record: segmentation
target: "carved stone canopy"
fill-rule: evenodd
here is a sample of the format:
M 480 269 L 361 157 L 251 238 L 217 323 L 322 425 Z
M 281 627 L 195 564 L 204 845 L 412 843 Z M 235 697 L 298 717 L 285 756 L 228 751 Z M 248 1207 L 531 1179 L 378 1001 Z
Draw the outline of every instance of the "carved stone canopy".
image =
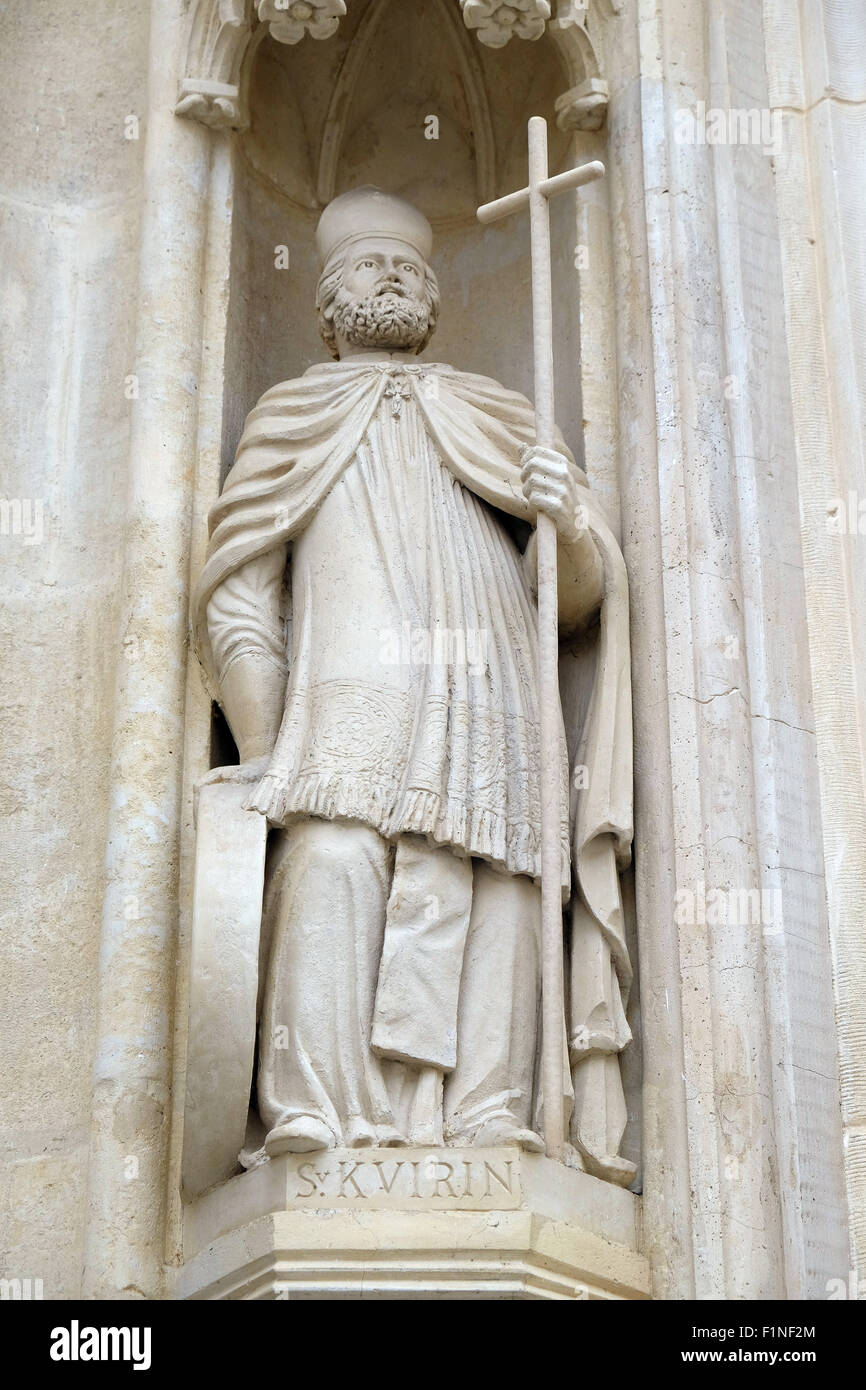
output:
M 176 113 L 215 128 L 244 129 L 248 123 L 244 89 L 245 61 L 252 44 L 266 34 L 279 43 L 294 45 L 307 37 L 322 41 L 336 34 L 351 0 L 193 0 Z M 561 49 L 576 83 L 556 100 L 557 122 L 562 130 L 601 128 L 607 110 L 607 89 L 586 24 L 588 0 L 480 0 L 442 0 L 450 6 L 458 5 L 465 25 L 487 48 L 502 48 L 513 38 L 536 40 L 548 32 Z M 386 7 L 393 0 L 379 0 Z

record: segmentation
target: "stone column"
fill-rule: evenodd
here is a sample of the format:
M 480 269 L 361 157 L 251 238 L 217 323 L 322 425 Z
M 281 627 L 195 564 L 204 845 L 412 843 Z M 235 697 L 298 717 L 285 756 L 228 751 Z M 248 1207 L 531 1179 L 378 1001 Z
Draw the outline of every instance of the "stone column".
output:
M 183 0 L 152 0 L 136 358 L 138 397 L 133 406 L 127 488 L 121 633 L 124 658 L 119 660 L 115 702 L 105 900 L 99 960 L 97 1049 L 95 1062 L 84 1293 L 109 1298 L 159 1297 L 163 1285 L 172 991 L 178 892 L 178 830 L 182 764 L 191 494 L 196 441 L 197 389 L 201 352 L 201 284 L 210 148 L 207 130 L 174 116 L 178 66 L 186 19 Z
M 644 200 L 643 144 L 664 127 L 663 101 L 659 83 L 643 79 L 638 26 L 631 16 L 609 17 L 603 31 L 604 65 L 610 88 L 608 166 L 616 307 L 616 378 L 618 386 L 622 544 L 629 571 L 635 749 L 636 887 L 638 896 L 643 1068 L 643 1223 L 645 1244 L 652 1258 L 655 1297 L 689 1299 L 694 1297 L 689 1152 L 684 1070 L 681 984 L 673 909 L 676 881 L 672 848 L 674 819 L 669 726 L 659 715 L 667 700 L 666 667 L 658 655 L 665 647 L 665 620 L 659 548 L 662 527 L 658 472 L 664 435 L 657 436 L 655 362 L 649 281 L 650 248 Z
M 211 130 L 212 154 L 208 194 L 208 221 L 203 279 L 201 364 L 199 380 L 196 455 L 190 542 L 190 587 L 194 585 L 203 566 L 207 539 L 207 517 L 219 494 L 221 480 L 233 460 L 237 437 L 226 422 L 235 418 L 229 407 L 234 376 L 227 364 L 229 305 L 231 296 L 232 232 L 235 202 L 232 132 L 215 129 Z M 212 703 L 203 683 L 197 660 L 187 663 L 184 705 L 183 777 L 181 808 L 178 939 L 173 1045 L 171 1147 L 168 1169 L 167 1263 L 181 1261 L 182 1219 L 181 1165 L 183 1145 L 189 1010 L 191 937 L 196 839 L 194 806 L 195 786 L 211 767 Z
M 845 1165 L 851 1228 L 851 1267 L 866 1280 L 866 1005 L 866 707 L 866 356 L 862 340 L 866 284 L 861 248 L 866 205 L 866 12 L 859 6 L 835 6 L 825 0 L 764 0 L 770 103 L 783 138 L 776 170 L 789 368 L 795 429 L 791 459 L 798 472 L 816 727 L 838 1036 Z M 845 1267 L 834 1272 L 848 1287 Z
M 771 153 L 757 142 L 731 144 L 729 111 L 767 108 L 761 16 L 733 3 L 640 2 L 606 21 L 617 290 L 624 546 L 632 587 L 637 763 L 636 876 L 645 1062 L 645 1236 L 655 1268 L 655 1296 L 674 1298 L 821 1297 L 845 1249 L 830 975 L 807 641 L 790 397 L 780 365 L 786 353 Z M 699 104 L 725 112 L 725 139 L 710 144 Z
M 146 106 L 148 17 L 137 0 L 66 0 L 61 11 L 54 5 L 4 7 L 0 56 L 4 117 L 0 125 L 0 361 L 0 416 L 4 430 L 0 476 L 0 554 L 2 565 L 0 703 L 3 713 L 4 767 L 0 787 L 3 851 L 0 857 L 0 974 L 7 1006 L 0 1009 L 2 1155 L 0 1159 L 2 1276 L 41 1279 L 45 1300 L 77 1298 L 80 1291 L 95 1019 L 93 999 L 102 897 L 122 549 L 119 539 L 118 492 L 128 453 L 129 405 L 123 383 L 133 357 L 143 143 L 130 116 Z

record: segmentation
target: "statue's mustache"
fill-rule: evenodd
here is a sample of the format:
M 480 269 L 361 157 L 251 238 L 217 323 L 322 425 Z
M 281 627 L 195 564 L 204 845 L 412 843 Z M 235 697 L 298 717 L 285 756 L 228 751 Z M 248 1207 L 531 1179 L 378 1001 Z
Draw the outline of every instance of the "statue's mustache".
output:
M 374 294 L 377 297 L 392 294 L 405 298 L 413 297 L 401 282 L 391 280 L 381 282 L 375 287 Z

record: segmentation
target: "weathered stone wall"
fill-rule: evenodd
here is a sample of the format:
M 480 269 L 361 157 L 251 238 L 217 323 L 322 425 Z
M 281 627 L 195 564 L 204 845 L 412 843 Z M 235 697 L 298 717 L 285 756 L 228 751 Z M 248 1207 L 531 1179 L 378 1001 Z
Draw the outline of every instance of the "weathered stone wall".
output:
M 866 298 L 863 228 L 866 208 L 866 10 L 828 0 L 764 0 L 764 14 L 770 99 L 782 133 L 782 156 L 777 160 L 776 179 L 795 446 L 792 455 L 798 471 L 816 735 L 821 791 L 821 819 L 834 980 L 852 1267 L 866 1279 L 866 997 L 866 701 L 866 355 L 863 332 Z
M 670 0 L 661 5 L 625 4 L 603 23 L 606 74 L 611 82 L 610 156 L 615 257 L 624 545 L 631 583 L 636 742 L 636 888 L 640 935 L 644 1057 L 644 1223 L 659 1298 L 824 1297 L 827 1279 L 844 1275 L 848 1257 L 829 935 L 823 883 L 820 806 L 792 404 L 783 303 L 783 276 L 765 38 L 760 9 L 732 0 L 703 5 Z M 761 897 L 761 912 L 705 913 L 697 896 L 708 890 Z
M 598 0 L 590 22 L 612 97 L 605 136 L 578 135 L 582 157 L 596 157 L 607 139 L 608 178 L 583 199 L 579 236 L 593 251 L 583 279 L 581 392 L 588 470 L 621 518 L 632 591 L 637 764 L 637 895 L 646 1073 L 644 1229 L 658 1297 L 824 1296 L 828 1277 L 847 1278 L 846 1200 L 855 1259 L 864 1259 L 863 905 L 866 900 L 863 724 L 865 539 L 862 205 L 864 27 L 854 8 L 827 3 Z M 176 1160 L 183 1086 L 168 1094 L 172 1028 L 181 1080 L 192 784 L 205 750 L 210 716 L 196 669 L 185 670 L 186 587 L 201 558 L 205 513 L 235 435 L 225 347 L 244 240 L 231 229 L 238 139 L 173 116 L 188 10 L 187 0 L 18 1 L 0 16 L 0 173 L 2 516 L 3 857 L 0 866 L 2 1013 L 0 1274 L 43 1279 L 46 1298 L 78 1294 L 88 1246 L 88 1292 L 154 1296 L 163 1290 L 163 1256 L 181 1262 L 179 1205 L 167 1149 L 171 1103 Z M 780 150 L 677 138 L 677 121 L 699 104 L 778 117 Z M 774 913 L 760 922 L 675 921 L 677 888 L 768 893 Z M 238 232 L 257 228 L 252 183 L 241 191 Z M 182 945 L 178 1014 L 172 989 L 179 919 Z M 279 199 L 265 228 L 269 248 L 280 240 Z
M 143 138 L 125 118 L 144 113 L 149 8 L 133 0 L 72 0 L 60 6 L 45 0 L 3 6 L 0 76 L 4 117 L 0 124 L 0 261 L 4 266 L 0 313 L 0 417 L 3 421 L 0 497 L 24 506 L 3 513 L 0 540 L 3 574 L 0 687 L 4 756 L 0 795 L 4 850 L 0 862 L 0 971 L 5 999 L 0 1013 L 2 1160 L 0 1171 L 0 1272 L 11 1277 L 42 1277 L 45 1298 L 75 1295 L 80 1285 L 95 1019 L 95 997 L 109 783 L 108 770 L 115 668 L 121 638 L 117 624 L 130 408 L 123 378 L 133 371 Z

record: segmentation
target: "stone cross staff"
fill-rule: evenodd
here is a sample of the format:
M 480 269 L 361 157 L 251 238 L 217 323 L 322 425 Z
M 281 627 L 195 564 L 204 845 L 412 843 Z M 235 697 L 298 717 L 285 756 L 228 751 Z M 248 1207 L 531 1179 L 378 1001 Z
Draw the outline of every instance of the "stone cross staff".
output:
M 539 511 L 537 527 L 538 652 L 540 741 L 542 937 L 542 1088 L 544 1139 L 549 1157 L 562 1159 L 565 1144 L 562 1086 L 562 1021 L 564 1014 L 563 952 L 559 822 L 560 732 L 558 668 L 557 534 L 555 521 Z M 530 217 L 535 416 L 537 445 L 550 449 L 555 444 L 551 268 L 549 198 L 604 176 L 604 164 L 596 160 L 548 178 L 547 122 L 541 117 L 531 117 L 528 126 L 528 186 L 477 209 L 478 221 L 488 225 L 528 206 Z

